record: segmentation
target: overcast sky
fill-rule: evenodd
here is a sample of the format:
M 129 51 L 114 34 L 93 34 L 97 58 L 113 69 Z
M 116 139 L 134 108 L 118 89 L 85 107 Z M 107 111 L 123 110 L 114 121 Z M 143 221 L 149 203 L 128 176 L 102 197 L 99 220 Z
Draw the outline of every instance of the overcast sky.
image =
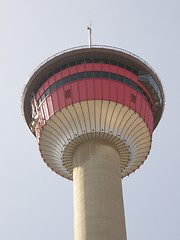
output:
M 143 0 L 93 0 L 89 1 L 85 0 L 53 0 L 49 1 L 41 0 L 0 0 L 0 62 L 1 88 L 0 100 L 1 104 L 0 131 L 1 146 L 0 189 L 0 240 L 50 240 L 73 240 L 73 206 L 72 183 L 56 175 L 46 166 L 40 156 L 36 140 L 26 126 L 21 113 L 21 96 L 24 84 L 34 68 L 48 57 L 62 50 L 75 46 L 84 45 L 88 43 L 86 27 L 89 23 L 90 15 L 92 20 L 93 36 L 93 44 L 105 44 L 126 49 L 140 56 L 153 66 L 162 80 L 166 97 L 166 107 L 161 121 L 154 133 L 151 152 L 145 164 L 136 172 L 123 180 L 124 199 L 128 240 L 180 240 L 180 230 L 180 156 L 179 152 L 180 146 L 180 78 L 178 73 L 180 68 L 180 0 L 153 0 L 149 1 Z

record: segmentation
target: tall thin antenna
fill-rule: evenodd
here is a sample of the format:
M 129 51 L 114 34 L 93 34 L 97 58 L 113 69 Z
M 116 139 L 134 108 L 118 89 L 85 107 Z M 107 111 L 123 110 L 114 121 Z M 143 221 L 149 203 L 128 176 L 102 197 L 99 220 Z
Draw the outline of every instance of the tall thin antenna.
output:
M 90 20 L 90 24 L 87 28 L 89 34 L 88 35 L 89 48 L 91 48 L 92 44 L 92 33 L 91 22 Z

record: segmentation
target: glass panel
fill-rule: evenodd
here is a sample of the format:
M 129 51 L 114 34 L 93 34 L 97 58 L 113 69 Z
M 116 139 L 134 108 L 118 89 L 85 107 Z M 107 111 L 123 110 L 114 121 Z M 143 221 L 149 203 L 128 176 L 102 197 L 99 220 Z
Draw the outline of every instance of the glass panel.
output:
M 84 62 L 88 63 L 92 63 L 92 59 L 88 59 L 90 58 L 84 60 L 86 61 Z
M 105 78 L 109 78 L 109 72 L 102 72 L 102 77 Z
M 84 63 L 84 59 L 81 59 L 77 60 L 77 62 L 78 66 L 79 64 L 83 64 Z
M 118 81 L 119 81 L 124 83 L 124 77 L 120 75 L 118 75 Z
M 66 78 L 65 76 L 65 83 L 69 83 L 71 80 L 71 76 L 67 76 Z
M 78 73 L 78 79 L 82 79 L 85 78 L 85 72 L 80 72 L 82 73 Z
M 48 73 L 48 78 L 52 77 L 54 75 L 53 71 L 52 71 Z
M 50 91 L 52 92 L 57 88 L 56 85 L 56 84 L 55 82 L 52 86 L 51 84 Z
M 109 64 L 109 60 L 107 59 L 102 59 L 102 63 Z
M 74 61 L 72 62 L 70 62 L 69 65 L 71 67 L 76 65 L 76 62 Z
M 154 88 L 158 94 L 158 86 L 154 80 Z
M 50 93 L 50 88 L 48 88 L 45 92 L 45 96 L 48 96 Z
M 137 87 L 137 84 L 132 81 L 131 82 L 132 89 L 133 87 L 136 91 Z
M 150 75 L 149 80 L 150 84 L 154 87 L 154 81 L 152 77 Z
M 100 63 L 101 61 L 101 59 L 100 58 L 97 58 L 93 59 L 93 62 L 96 63 Z
M 45 96 L 45 94 L 42 94 L 40 98 L 41 102 L 44 100 Z
M 127 78 L 125 78 L 125 82 L 126 84 L 131 85 L 131 80 Z
M 94 77 L 100 78 L 101 76 L 101 72 L 99 71 L 95 71 L 94 73 Z
M 54 71 L 54 73 L 58 73 L 60 71 L 60 67 L 57 67 Z
M 62 87 L 63 81 L 61 80 L 56 83 L 56 85 L 58 89 L 61 85 Z
M 125 66 L 123 63 L 119 62 L 118 61 L 118 66 L 122 68 L 126 67 Z
M 142 94 L 142 90 L 143 91 L 141 87 L 139 86 L 137 86 L 137 88 L 138 92 Z
M 117 78 L 117 74 L 113 73 L 110 73 L 110 79 L 116 80 Z
M 126 65 L 126 69 L 129 71 L 131 71 L 131 67 Z
M 73 74 L 72 76 L 71 74 L 71 79 L 72 81 L 77 80 L 77 74 Z
M 63 70 L 67 68 L 69 66 L 67 64 L 63 64 L 62 66 L 61 64 L 61 70 Z
M 117 66 L 117 62 L 112 60 L 110 60 L 110 64 Z
M 138 71 L 134 69 L 133 68 L 133 73 L 138 76 Z
M 150 78 L 149 74 L 140 74 L 139 76 L 139 80 L 142 81 L 149 81 L 150 79 Z
M 86 78 L 92 78 L 93 76 L 93 72 L 91 71 L 87 72 L 86 73 Z

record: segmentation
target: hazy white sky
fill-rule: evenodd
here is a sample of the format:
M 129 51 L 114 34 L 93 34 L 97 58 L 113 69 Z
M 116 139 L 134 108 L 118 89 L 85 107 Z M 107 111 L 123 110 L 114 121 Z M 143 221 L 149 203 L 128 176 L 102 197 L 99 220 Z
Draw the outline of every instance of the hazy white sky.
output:
M 87 44 L 87 32 L 86 28 L 89 23 L 89 18 L 91 14 L 93 31 L 93 44 L 106 44 L 126 49 L 142 57 L 155 68 L 162 80 L 166 95 L 166 106 L 163 118 L 154 133 L 151 153 L 143 166 L 134 174 L 123 180 L 124 197 L 128 240 L 154 240 L 158 239 L 169 240 L 180 240 L 180 183 L 179 179 L 180 163 L 180 155 L 178 150 L 180 146 L 180 81 L 179 77 L 180 51 L 180 5 L 179 0 L 154 0 L 150 1 L 142 0 L 90 0 L 68 0 L 64 1 L 58 0 L 45 1 L 41 0 L 0 0 L 0 55 L 1 89 L 0 99 L 1 103 L 0 134 L 1 151 L 0 184 L 0 239 L 5 240 L 50 240 L 73 240 L 73 205 L 72 182 L 65 180 L 50 171 L 43 162 L 38 151 L 36 140 L 27 128 L 21 115 L 20 99 L 25 82 L 35 67 L 52 54 L 70 47 Z

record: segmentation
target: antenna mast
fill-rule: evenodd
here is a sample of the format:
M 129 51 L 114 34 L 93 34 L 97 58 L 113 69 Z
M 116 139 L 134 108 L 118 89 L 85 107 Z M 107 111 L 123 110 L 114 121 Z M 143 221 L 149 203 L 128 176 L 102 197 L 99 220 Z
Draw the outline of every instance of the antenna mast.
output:
M 90 22 L 90 26 L 87 27 L 88 33 L 89 33 L 88 36 L 89 48 L 91 48 L 92 44 L 92 34 L 91 21 Z

